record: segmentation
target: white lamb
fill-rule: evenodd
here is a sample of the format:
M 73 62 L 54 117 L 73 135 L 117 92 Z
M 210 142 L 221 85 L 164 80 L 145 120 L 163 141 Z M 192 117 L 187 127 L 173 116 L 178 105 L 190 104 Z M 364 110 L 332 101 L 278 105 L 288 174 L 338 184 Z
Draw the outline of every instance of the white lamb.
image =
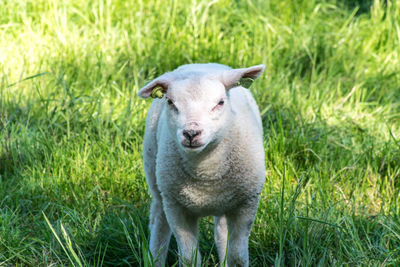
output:
M 259 197 L 265 178 L 265 165 L 260 114 L 256 103 L 249 90 L 237 85 L 241 78 L 256 78 L 264 71 L 264 65 L 259 65 L 248 68 L 235 69 L 219 64 L 191 64 L 182 66 L 155 79 L 140 90 L 137 94 L 144 98 L 154 96 L 155 90 L 162 89 L 164 96 L 153 101 L 147 116 L 143 153 L 146 177 L 153 198 L 150 213 L 150 250 L 157 266 L 163 266 L 165 262 L 172 230 L 178 244 L 181 264 L 200 264 L 201 260 L 198 249 L 197 228 L 199 217 L 213 215 L 215 222 L 214 235 L 220 261 L 224 260 L 227 251 L 227 266 L 248 266 L 248 239 L 257 210 Z

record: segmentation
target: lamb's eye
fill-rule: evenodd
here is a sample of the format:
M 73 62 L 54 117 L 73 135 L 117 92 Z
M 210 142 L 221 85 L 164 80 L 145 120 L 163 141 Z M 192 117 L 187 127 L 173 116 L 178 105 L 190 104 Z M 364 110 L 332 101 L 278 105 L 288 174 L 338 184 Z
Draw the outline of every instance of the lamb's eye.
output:
M 213 111 L 217 110 L 221 108 L 223 107 L 221 106 L 223 106 L 225 102 L 224 99 L 221 99 L 218 103 L 212 110 Z
M 172 100 L 168 99 L 167 100 L 168 105 L 173 109 L 173 110 L 178 111 L 178 110 Z

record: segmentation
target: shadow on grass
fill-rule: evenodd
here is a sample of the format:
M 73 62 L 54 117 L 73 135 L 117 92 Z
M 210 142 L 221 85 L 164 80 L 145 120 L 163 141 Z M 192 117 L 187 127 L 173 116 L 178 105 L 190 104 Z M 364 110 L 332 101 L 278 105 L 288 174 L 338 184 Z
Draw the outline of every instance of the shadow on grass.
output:
M 271 185 L 267 176 L 266 186 L 271 195 L 264 195 L 261 200 L 258 216 L 262 218 L 257 220 L 253 232 L 253 246 L 249 248 L 252 252 L 254 266 L 268 266 L 273 264 L 283 266 L 295 266 L 334 265 L 338 263 L 356 265 L 360 263 L 376 265 L 383 262 L 395 264 L 400 261 L 399 247 L 400 222 L 397 197 L 400 191 L 400 185 L 397 181 L 400 174 L 400 148 L 392 141 L 384 141 L 351 121 L 343 123 L 339 126 L 333 126 L 318 118 L 312 123 L 306 121 L 296 110 L 280 105 L 274 105 L 263 116 L 264 133 L 267 144 L 266 153 L 267 169 L 275 173 L 281 184 L 280 192 L 276 190 L 276 185 Z M 387 203 L 387 212 L 363 195 L 371 190 L 380 196 L 373 199 Z M 282 185 L 282 178 L 289 184 Z M 283 188 L 285 197 L 281 198 Z M 278 168 L 279 172 L 273 169 Z
M 356 15 L 360 15 L 362 14 L 369 13 L 374 2 L 374 0 L 339 0 L 339 3 L 351 10 L 353 10 L 357 8 L 357 12 Z
M 148 243 L 149 239 L 148 220 L 148 212 L 147 205 L 141 208 L 137 208 L 131 203 L 121 200 L 114 199 L 120 204 L 114 205 L 103 215 L 96 234 L 91 246 L 86 251 L 97 251 L 89 257 L 93 259 L 103 257 L 104 266 L 149 266 L 147 261 L 149 253 Z M 213 243 L 213 224 L 210 218 L 203 218 L 200 222 L 199 237 L 199 244 L 202 255 L 202 262 L 208 266 L 212 266 L 218 262 L 216 249 Z M 178 261 L 178 247 L 173 235 L 169 245 L 169 251 L 167 259 L 166 266 L 175 266 Z M 107 251 L 102 255 L 102 251 L 95 250 L 100 244 L 107 247 Z
M 19 263 L 24 264 L 35 264 L 33 257 L 35 246 L 40 247 L 42 244 L 40 235 L 26 243 L 27 237 L 36 235 L 41 232 L 38 230 L 43 226 L 42 224 L 39 228 L 34 220 L 38 218 L 36 213 L 46 206 L 48 198 L 43 194 L 33 195 L 29 191 L 29 186 L 26 186 L 29 181 L 29 177 L 23 177 L 23 173 L 28 169 L 41 164 L 43 161 L 46 149 L 40 146 L 37 141 L 40 134 L 37 130 L 35 123 L 30 120 L 29 111 L 29 107 L 23 107 L 11 102 L 6 102 L 2 99 L 0 103 L 0 223 L 1 227 L 0 232 L 0 263 L 15 264 Z

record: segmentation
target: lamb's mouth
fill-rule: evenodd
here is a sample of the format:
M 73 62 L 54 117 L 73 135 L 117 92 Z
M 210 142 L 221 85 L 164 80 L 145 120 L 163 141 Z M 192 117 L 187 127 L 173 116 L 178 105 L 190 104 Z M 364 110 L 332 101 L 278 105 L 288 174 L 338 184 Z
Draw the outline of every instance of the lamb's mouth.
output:
M 204 146 L 204 144 L 192 143 L 182 143 L 182 145 L 183 147 L 188 149 L 193 150 L 200 148 Z

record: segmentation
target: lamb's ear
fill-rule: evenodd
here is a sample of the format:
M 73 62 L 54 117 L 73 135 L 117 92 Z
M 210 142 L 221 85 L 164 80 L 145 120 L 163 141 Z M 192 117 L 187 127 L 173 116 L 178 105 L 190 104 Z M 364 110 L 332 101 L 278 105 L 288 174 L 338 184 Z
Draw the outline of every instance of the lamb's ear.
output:
M 147 98 L 151 96 L 154 98 L 155 97 L 159 97 L 161 98 L 163 94 L 167 91 L 172 81 L 172 76 L 168 73 L 165 74 L 155 79 L 146 85 L 137 92 L 138 97 Z M 157 91 L 154 90 L 156 89 Z
M 221 78 L 222 83 L 224 84 L 227 90 L 228 90 L 241 84 L 238 82 L 243 78 L 248 78 L 253 79 L 253 80 L 257 78 L 261 75 L 265 68 L 265 65 L 261 64 L 262 65 L 257 65 L 247 68 L 234 69 L 228 70 L 223 72 Z

